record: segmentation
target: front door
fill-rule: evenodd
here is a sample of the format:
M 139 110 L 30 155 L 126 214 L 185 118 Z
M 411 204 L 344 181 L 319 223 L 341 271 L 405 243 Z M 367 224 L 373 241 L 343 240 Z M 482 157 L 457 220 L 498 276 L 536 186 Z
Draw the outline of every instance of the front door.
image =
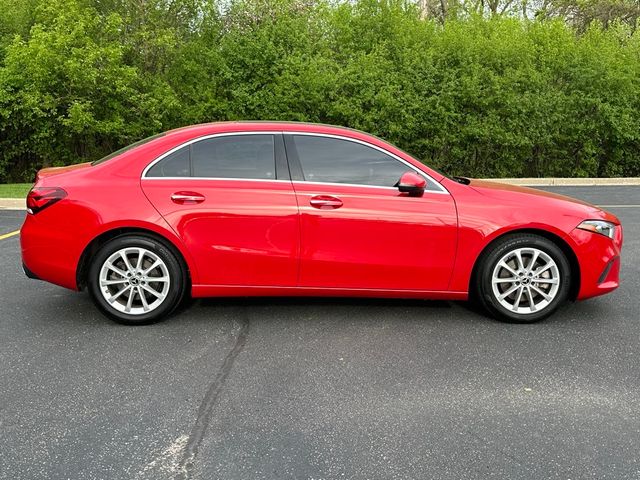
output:
M 427 178 L 427 189 L 421 197 L 413 197 L 401 193 L 394 186 L 404 172 L 417 169 L 398 158 L 378 148 L 355 140 L 338 137 L 308 134 L 291 134 L 285 136 L 288 156 L 293 167 L 301 170 L 300 178 L 293 183 L 299 205 L 301 218 L 301 232 L 300 285 L 304 287 L 442 291 L 447 290 L 455 257 L 457 234 L 457 216 L 454 202 L 449 193 L 432 179 Z

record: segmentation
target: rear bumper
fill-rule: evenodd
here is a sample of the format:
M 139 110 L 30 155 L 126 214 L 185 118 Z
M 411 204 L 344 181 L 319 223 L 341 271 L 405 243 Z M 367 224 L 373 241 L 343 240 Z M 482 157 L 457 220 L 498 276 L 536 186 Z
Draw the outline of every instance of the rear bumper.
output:
M 50 212 L 46 210 L 36 215 L 28 214 L 22 227 L 20 239 L 23 268 L 27 277 L 47 281 L 70 289 L 77 290 L 76 277 L 76 267 L 81 251 L 77 241 L 79 229 L 76 227 L 75 231 L 62 225 L 57 225 L 53 216 L 49 217 Z M 55 209 L 55 205 L 50 208 Z
M 29 270 L 23 262 L 22 265 L 23 271 L 26 276 L 31 279 L 40 280 L 40 278 L 36 275 L 30 270 Z
M 608 293 L 619 287 L 620 283 L 620 269 L 621 265 L 620 256 L 622 244 L 622 227 L 618 226 L 619 231 L 613 240 L 603 235 L 577 229 L 571 232 L 571 236 L 576 244 L 576 253 L 580 269 L 580 287 L 578 292 L 577 299 L 584 299 Z

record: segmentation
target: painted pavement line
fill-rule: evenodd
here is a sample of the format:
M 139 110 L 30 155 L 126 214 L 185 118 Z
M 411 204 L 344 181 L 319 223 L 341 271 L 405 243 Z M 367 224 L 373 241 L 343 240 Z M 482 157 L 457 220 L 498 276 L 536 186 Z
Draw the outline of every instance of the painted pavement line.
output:
M 0 235 L 0 240 L 2 240 L 18 235 L 20 232 L 20 230 L 16 230 L 5 234 Z

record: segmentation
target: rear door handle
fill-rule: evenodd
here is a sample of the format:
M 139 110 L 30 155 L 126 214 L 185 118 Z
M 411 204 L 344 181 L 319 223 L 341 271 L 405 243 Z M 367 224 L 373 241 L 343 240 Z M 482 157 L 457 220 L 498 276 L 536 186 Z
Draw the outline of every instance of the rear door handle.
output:
M 315 208 L 322 209 L 335 209 L 340 208 L 343 204 L 342 200 L 336 197 L 329 195 L 317 195 L 310 198 L 310 205 Z
M 205 200 L 204 196 L 196 192 L 184 191 L 180 191 L 182 192 L 177 192 L 171 195 L 171 199 L 174 203 L 179 204 L 196 204 L 201 203 Z

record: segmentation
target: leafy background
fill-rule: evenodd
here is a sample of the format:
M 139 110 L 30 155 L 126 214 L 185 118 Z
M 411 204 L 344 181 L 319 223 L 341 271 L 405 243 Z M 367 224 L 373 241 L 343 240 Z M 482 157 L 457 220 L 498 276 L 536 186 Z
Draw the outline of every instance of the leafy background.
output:
M 173 127 L 218 120 L 257 119 L 308 121 L 350 126 L 384 137 L 429 164 L 448 173 L 480 177 L 523 176 L 640 176 L 640 35 L 637 30 L 639 2 L 624 0 L 545 0 L 542 4 L 505 0 L 379 1 L 215 0 L 0 0 L 0 182 L 30 181 L 38 168 L 96 159 L 133 141 Z

